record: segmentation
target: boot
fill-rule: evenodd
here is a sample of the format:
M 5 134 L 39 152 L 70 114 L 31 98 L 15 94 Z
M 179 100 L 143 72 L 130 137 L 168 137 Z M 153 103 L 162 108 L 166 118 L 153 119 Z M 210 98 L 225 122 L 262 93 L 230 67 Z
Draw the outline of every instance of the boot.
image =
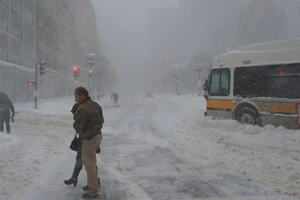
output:
M 72 183 L 75 187 L 76 186 L 78 181 L 77 178 L 71 178 L 67 180 L 64 180 L 64 183 L 67 185 L 72 185 Z
M 94 195 L 87 193 L 86 193 L 82 195 L 82 198 L 85 199 L 100 199 L 100 195 L 98 194 L 92 194 Z
M 77 181 L 77 179 L 82 168 L 82 163 L 80 162 L 76 162 L 73 172 L 72 176 L 69 180 L 65 180 L 64 183 L 67 185 L 72 185 L 72 183 L 75 187 L 77 184 L 78 179 Z
M 85 191 L 89 191 L 89 189 L 88 185 L 84 186 L 82 189 Z M 100 179 L 99 177 L 98 180 L 98 187 L 101 188 Z
M 10 125 L 6 125 L 7 134 L 11 134 L 9 133 L 11 132 Z

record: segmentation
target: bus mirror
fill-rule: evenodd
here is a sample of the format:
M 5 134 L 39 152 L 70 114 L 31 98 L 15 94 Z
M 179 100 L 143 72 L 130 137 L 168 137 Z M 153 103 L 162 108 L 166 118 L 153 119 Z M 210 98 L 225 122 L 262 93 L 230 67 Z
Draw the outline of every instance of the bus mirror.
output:
M 209 87 L 208 80 L 206 80 L 204 85 L 203 86 L 203 90 L 205 91 L 209 91 Z
M 204 97 L 207 101 L 208 97 L 208 94 L 206 93 L 205 92 Z

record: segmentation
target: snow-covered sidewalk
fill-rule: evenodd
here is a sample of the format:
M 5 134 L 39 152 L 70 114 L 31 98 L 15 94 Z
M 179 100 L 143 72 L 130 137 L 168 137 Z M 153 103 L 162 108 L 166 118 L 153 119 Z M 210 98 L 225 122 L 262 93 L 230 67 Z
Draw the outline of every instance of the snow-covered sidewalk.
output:
M 40 176 L 39 172 L 41 167 L 53 156 L 62 153 L 66 147 L 66 141 L 70 141 L 72 136 L 70 135 L 71 131 L 70 129 L 55 127 L 39 126 L 20 125 L 12 127 L 12 135 L 6 136 L 1 135 L 0 140 L 3 144 L 0 144 L 0 195 L 0 199 L 4 200 L 16 192 L 32 182 L 32 180 Z M 62 140 L 62 138 L 66 138 L 66 140 Z M 7 141 L 4 144 L 3 141 Z

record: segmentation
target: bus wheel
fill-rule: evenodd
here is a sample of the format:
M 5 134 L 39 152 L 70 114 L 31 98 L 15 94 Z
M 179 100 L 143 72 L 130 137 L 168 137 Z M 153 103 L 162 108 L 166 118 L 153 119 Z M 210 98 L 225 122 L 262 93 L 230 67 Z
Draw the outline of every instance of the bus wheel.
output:
M 246 107 L 245 107 L 241 109 L 237 112 L 236 116 L 236 120 L 242 124 L 255 125 L 259 124 L 258 123 L 258 119 L 257 114 L 253 109 Z

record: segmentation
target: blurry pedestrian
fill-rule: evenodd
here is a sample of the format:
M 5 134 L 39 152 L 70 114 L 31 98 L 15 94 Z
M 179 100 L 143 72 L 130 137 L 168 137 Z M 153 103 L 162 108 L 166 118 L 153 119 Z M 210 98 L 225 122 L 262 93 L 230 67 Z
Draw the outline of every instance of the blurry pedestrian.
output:
M 78 108 L 74 116 L 74 123 L 73 125 L 80 138 L 83 140 L 82 145 L 82 163 L 84 164 L 87 174 L 87 179 L 89 191 L 83 195 L 83 199 L 93 199 L 100 198 L 98 191 L 98 177 L 96 167 L 95 167 L 97 163 L 96 152 L 102 140 L 102 134 L 101 130 L 104 122 L 103 112 L 101 107 L 97 102 L 92 101 L 87 90 L 82 87 L 77 87 L 74 92 L 75 99 L 78 104 Z
M 119 108 L 120 106 L 118 102 L 118 98 L 119 98 L 118 94 L 115 92 L 114 92 L 111 97 L 112 97 L 112 98 L 114 102 L 114 106 Z
M 9 99 L 7 94 L 2 92 L 0 92 L 0 132 L 3 132 L 4 130 L 4 121 L 6 125 L 6 131 L 9 135 L 11 131 L 10 123 L 10 119 L 12 118 L 13 119 L 15 115 L 15 110 L 12 101 Z

